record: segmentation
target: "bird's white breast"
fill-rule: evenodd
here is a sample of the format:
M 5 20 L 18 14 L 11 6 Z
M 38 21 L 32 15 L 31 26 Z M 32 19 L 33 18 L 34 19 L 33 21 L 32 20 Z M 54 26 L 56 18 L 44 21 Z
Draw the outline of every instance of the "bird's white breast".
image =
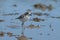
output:
M 21 19 L 19 19 L 23 22 L 27 21 L 27 20 L 31 17 L 27 15 L 23 18 Z

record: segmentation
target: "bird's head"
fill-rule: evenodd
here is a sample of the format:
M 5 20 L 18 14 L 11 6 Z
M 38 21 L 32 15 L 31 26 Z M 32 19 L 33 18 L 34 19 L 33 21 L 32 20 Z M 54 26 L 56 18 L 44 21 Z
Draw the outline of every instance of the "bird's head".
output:
M 28 12 L 31 17 L 32 15 L 31 10 L 29 9 L 26 11 Z

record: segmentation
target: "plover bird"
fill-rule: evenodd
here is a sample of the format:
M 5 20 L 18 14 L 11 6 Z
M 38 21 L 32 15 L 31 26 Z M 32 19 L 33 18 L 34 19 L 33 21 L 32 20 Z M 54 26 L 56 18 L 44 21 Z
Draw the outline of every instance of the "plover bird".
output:
M 25 22 L 29 19 L 32 14 L 30 9 L 28 9 L 27 12 L 26 12 L 15 19 L 18 19 L 22 22 L 22 26 L 24 23 Z
M 27 12 L 26 12 L 15 19 L 19 19 L 22 23 L 21 26 L 22 24 L 22 34 L 24 34 L 24 30 L 25 28 L 23 26 L 25 22 L 29 19 L 32 14 L 30 9 L 28 9 Z

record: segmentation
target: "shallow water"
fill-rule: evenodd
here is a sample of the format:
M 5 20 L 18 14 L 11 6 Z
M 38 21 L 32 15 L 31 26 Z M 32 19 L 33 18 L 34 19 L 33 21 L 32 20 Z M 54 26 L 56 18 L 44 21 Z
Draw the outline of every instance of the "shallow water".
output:
M 21 21 L 20 21 L 16 19 L 14 18 L 16 18 L 25 12 L 26 12 L 27 9 L 32 9 L 30 10 L 34 13 L 35 12 L 39 12 L 40 14 L 40 12 L 44 14 L 45 13 L 47 13 L 51 16 L 47 16 L 45 15 L 39 16 L 33 15 L 31 18 L 31 19 L 37 17 L 45 20 L 46 21 L 36 22 L 28 20 L 27 23 L 26 21 L 24 25 L 25 27 L 31 24 L 31 23 L 35 25 L 35 26 L 38 25 L 40 26 L 39 30 L 38 28 L 34 28 L 30 29 L 31 28 L 25 28 L 24 33 L 25 36 L 29 38 L 32 37 L 32 40 L 59 40 L 60 38 L 59 39 L 60 35 L 60 30 L 59 32 L 60 28 L 59 30 L 60 26 L 59 28 L 60 24 L 59 26 L 60 22 L 60 18 L 56 18 L 59 17 L 60 17 L 60 10 L 59 12 L 60 8 L 60 0 L 57 1 L 57 2 L 53 0 L 32 0 L 34 1 L 30 0 L 0 0 L 0 21 L 1 19 L 0 24 L 0 31 L 4 32 L 5 35 L 2 37 L 0 37 L 0 40 L 16 40 L 18 39 L 14 37 L 16 36 L 12 36 L 10 37 L 6 34 L 9 32 L 11 32 L 15 35 L 21 35 L 22 30 L 21 25 Z M 36 9 L 32 6 L 35 4 L 36 4 L 39 3 L 47 5 L 47 6 L 51 4 L 53 7 L 54 8 L 50 11 L 47 9 L 44 11 L 40 9 Z M 41 26 L 41 25 L 45 25 L 46 26 Z M 16 5 L 15 6 L 15 4 L 16 4 Z M 12 14 L 11 15 L 11 13 L 12 13 Z M 16 13 L 16 14 L 15 15 L 15 13 Z

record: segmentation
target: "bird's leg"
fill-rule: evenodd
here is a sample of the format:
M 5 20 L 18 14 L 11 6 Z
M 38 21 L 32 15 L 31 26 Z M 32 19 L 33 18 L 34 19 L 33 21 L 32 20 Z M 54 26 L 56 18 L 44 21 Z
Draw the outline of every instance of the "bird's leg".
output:
M 22 35 L 24 35 L 24 26 L 23 28 L 24 22 L 22 22 Z
M 24 23 L 23 21 L 21 25 L 22 25 L 23 27 Z

